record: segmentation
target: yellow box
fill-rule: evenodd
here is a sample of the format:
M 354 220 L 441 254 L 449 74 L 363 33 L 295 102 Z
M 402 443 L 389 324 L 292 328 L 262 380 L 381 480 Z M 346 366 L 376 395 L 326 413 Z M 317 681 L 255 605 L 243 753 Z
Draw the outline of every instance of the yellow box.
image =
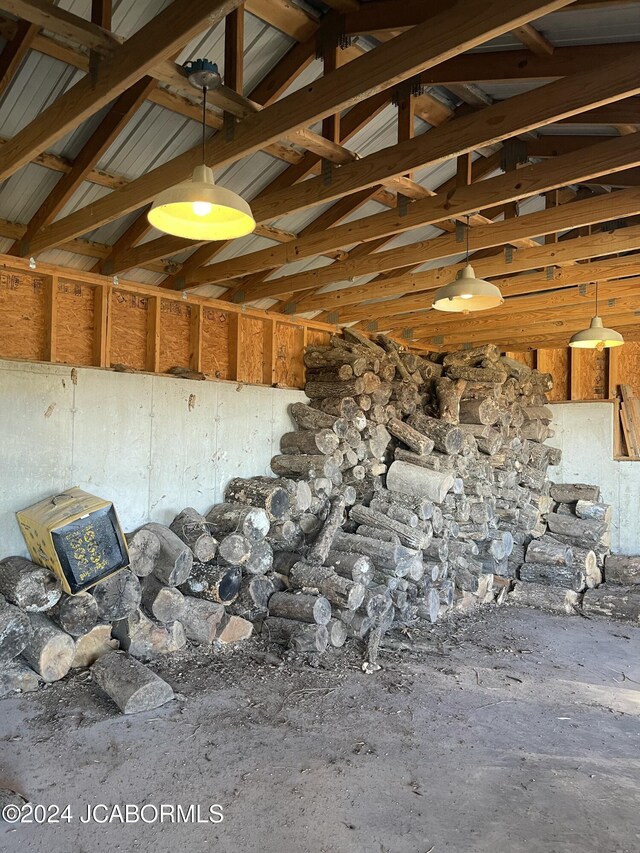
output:
M 33 561 L 52 570 L 59 579 L 65 592 L 75 594 L 92 586 L 130 564 L 125 537 L 112 503 L 74 487 L 60 494 L 52 496 L 16 513 L 19 524 Z

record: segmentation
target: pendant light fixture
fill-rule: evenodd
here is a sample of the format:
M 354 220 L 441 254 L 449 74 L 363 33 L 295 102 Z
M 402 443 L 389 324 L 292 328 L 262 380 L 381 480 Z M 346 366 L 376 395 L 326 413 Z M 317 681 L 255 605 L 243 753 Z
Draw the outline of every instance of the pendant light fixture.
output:
M 435 293 L 432 307 L 437 310 L 447 312 L 467 313 L 495 308 L 502 304 L 504 300 L 498 287 L 485 280 L 477 279 L 473 268 L 469 262 L 469 243 L 470 217 L 467 215 L 466 234 L 466 266 L 456 274 L 456 278 L 453 282 L 438 289 Z
M 203 60 L 197 60 L 185 66 L 189 82 L 203 93 L 202 128 L 202 164 L 195 167 L 191 179 L 178 184 L 160 193 L 148 213 L 148 221 L 153 226 L 164 233 L 198 241 L 227 240 L 244 236 L 254 231 L 256 225 L 249 204 L 233 191 L 215 185 L 212 169 L 205 164 L 206 120 L 207 91 L 220 85 L 220 78 L 216 64 Z
M 589 327 L 573 335 L 569 342 L 569 347 L 576 348 L 595 349 L 600 350 L 620 346 L 624 344 L 623 336 L 618 332 L 610 328 L 604 327 L 602 319 L 598 314 L 598 282 L 595 283 L 596 296 L 595 315 L 592 319 Z

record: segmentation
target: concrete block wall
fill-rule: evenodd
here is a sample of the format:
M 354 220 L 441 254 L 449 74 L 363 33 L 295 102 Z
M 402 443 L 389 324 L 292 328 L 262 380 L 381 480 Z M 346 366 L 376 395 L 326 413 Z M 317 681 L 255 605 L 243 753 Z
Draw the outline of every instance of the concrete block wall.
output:
M 560 465 L 549 469 L 550 478 L 558 482 L 582 482 L 599 484 L 604 501 L 613 505 L 612 522 L 612 552 L 624 554 L 640 554 L 640 461 L 620 461 L 613 458 L 613 430 L 614 406 L 607 402 L 573 402 L 550 404 L 554 414 L 553 428 L 556 434 L 548 443 L 558 447 L 562 450 L 562 461 Z
M 306 399 L 304 392 L 227 383 L 187 381 L 163 376 L 128 374 L 55 365 L 0 361 L 0 557 L 27 552 L 14 515 L 16 511 L 73 485 L 113 501 L 125 530 L 131 530 L 150 519 L 168 524 L 179 510 L 190 504 L 203 512 L 222 499 L 225 485 L 234 476 L 270 475 L 269 460 L 279 449 L 280 436 L 294 427 L 287 413 L 288 403 Z

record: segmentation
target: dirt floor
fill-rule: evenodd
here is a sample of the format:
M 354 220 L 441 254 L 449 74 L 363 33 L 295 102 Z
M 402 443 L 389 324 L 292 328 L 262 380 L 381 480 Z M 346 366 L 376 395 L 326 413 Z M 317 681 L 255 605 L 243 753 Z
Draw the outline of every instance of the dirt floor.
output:
M 86 672 L 34 694 L 0 702 L 0 785 L 22 792 L 32 803 L 70 805 L 69 821 L 45 825 L 0 826 L 0 850 L 53 853 L 215 851 L 230 853 L 450 853 L 637 853 L 640 849 L 640 628 L 506 607 L 418 631 L 419 652 L 384 652 L 381 673 L 362 674 L 357 647 L 328 654 L 315 669 L 297 660 L 283 662 L 253 641 L 234 653 L 189 652 L 153 666 L 175 686 L 177 700 L 156 711 L 124 718 L 92 684 Z M 112 805 L 200 805 L 200 821 L 208 821 L 210 804 L 221 805 L 224 821 L 180 824 L 156 821 L 153 807 L 144 813 L 149 823 L 123 823 Z M 82 823 L 90 804 L 100 822 Z

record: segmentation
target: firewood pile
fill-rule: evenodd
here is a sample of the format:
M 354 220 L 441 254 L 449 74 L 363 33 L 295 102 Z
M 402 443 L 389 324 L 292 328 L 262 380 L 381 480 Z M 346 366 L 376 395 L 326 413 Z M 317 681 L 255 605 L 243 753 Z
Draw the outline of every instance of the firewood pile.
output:
M 552 378 L 503 355 L 492 345 L 421 358 L 381 334 L 373 342 L 356 331 L 345 330 L 344 338 L 333 337 L 329 345 L 309 347 L 305 355 L 308 403 L 291 404 L 290 414 L 296 429 L 281 436 L 280 453 L 271 460 L 274 477 L 236 478 L 226 485 L 224 500 L 205 515 L 188 506 L 167 526 L 151 522 L 126 536 L 131 566 L 75 597 L 63 594 L 54 574 L 18 556 L 0 562 L 0 696 L 63 678 L 72 668 L 93 666 L 94 679 L 125 713 L 155 707 L 172 697 L 171 688 L 144 665 L 158 656 L 178 651 L 188 644 L 230 646 L 257 633 L 261 641 L 314 657 L 353 638 L 363 643 L 365 671 L 375 671 L 380 644 L 390 628 L 400 629 L 410 644 L 412 626 L 486 603 L 511 601 L 563 611 L 624 612 L 640 608 L 635 593 L 627 594 L 624 605 L 601 587 L 602 570 L 618 561 L 608 554 L 610 508 L 601 503 L 597 486 L 549 483 L 547 468 L 560 462 L 559 452 L 544 443 L 552 434 L 546 394 Z M 639 579 L 638 564 L 617 564 L 618 590 L 626 590 Z

